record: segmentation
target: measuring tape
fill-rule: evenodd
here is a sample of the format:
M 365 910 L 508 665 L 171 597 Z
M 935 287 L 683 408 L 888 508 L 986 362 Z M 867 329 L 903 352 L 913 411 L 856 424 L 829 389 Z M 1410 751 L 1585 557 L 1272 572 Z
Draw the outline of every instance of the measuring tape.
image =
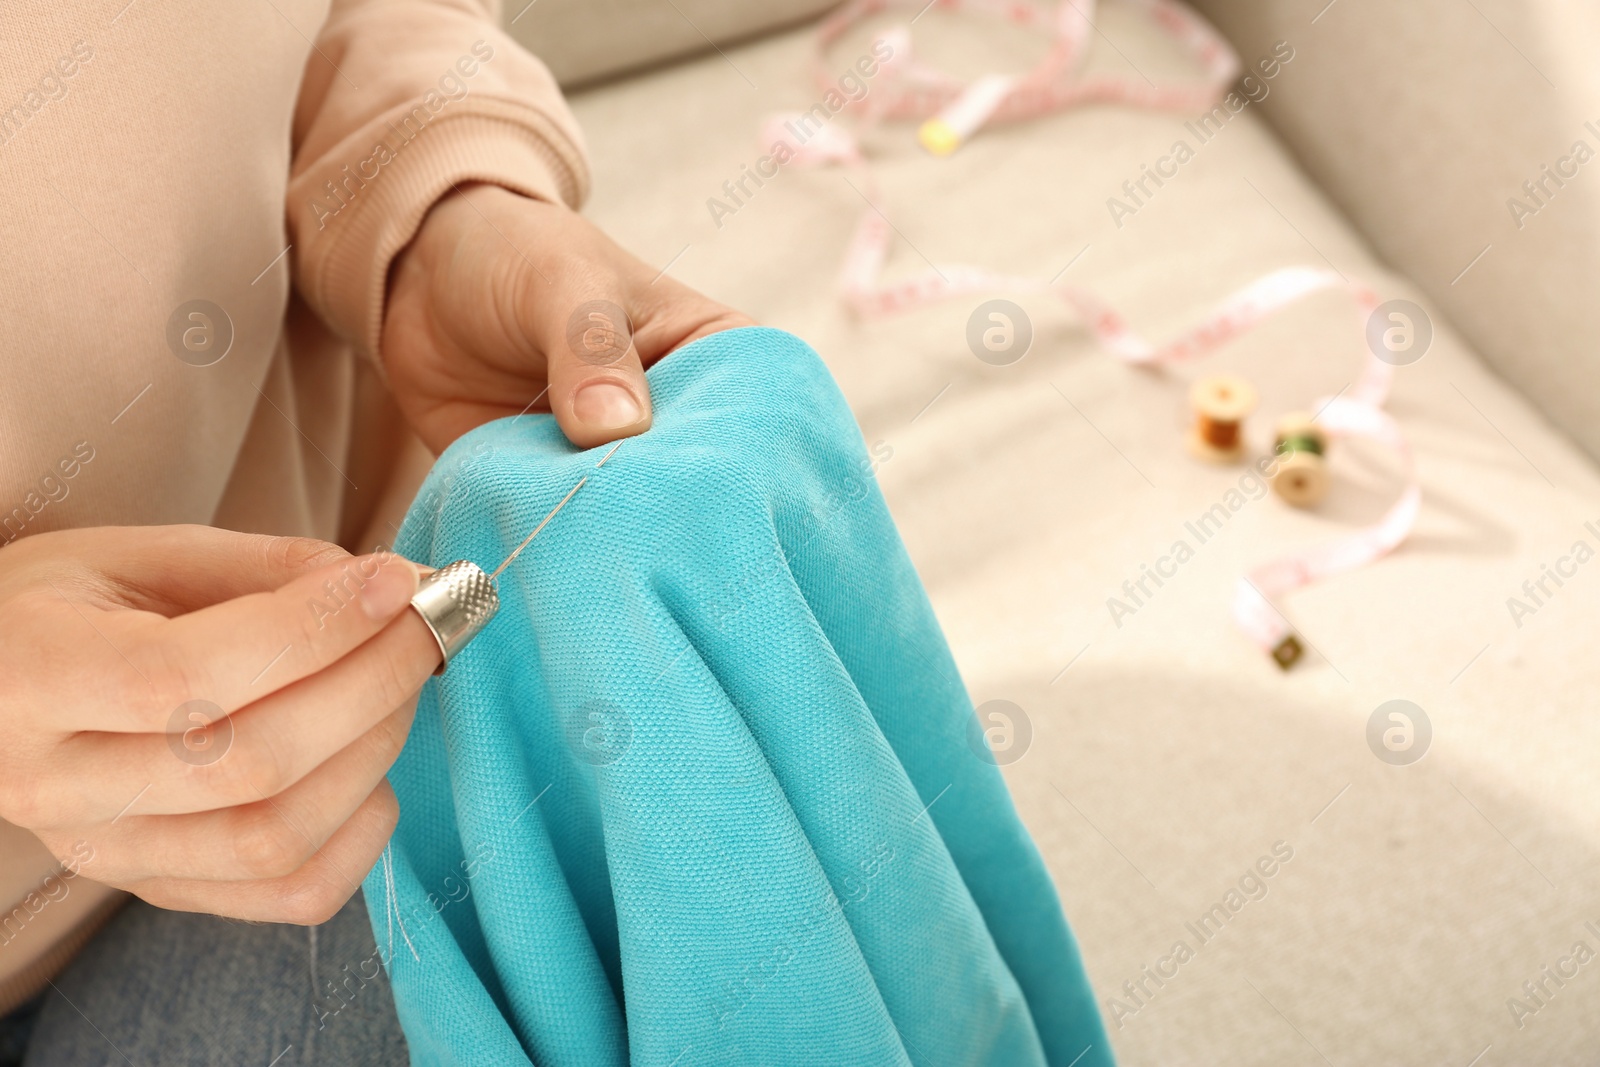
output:
M 1023 75 L 992 74 L 967 83 L 915 61 L 908 26 L 893 28 L 879 39 L 890 45 L 873 91 L 845 106 L 857 115 L 858 135 L 830 123 L 802 137 L 796 113 L 773 114 L 760 125 L 763 146 L 788 148 L 787 162 L 806 167 L 841 165 L 855 174 L 866 202 L 845 255 L 838 283 L 842 299 L 864 319 L 887 315 L 952 297 L 983 292 L 1051 293 L 1075 310 L 1100 347 L 1132 366 L 1160 366 L 1199 358 L 1248 332 L 1269 316 L 1313 293 L 1339 289 L 1351 295 L 1359 315 L 1358 334 L 1380 302 L 1371 289 L 1329 270 L 1295 266 L 1270 272 L 1227 297 L 1200 321 L 1164 343 L 1154 344 L 1133 331 L 1123 316 L 1088 289 L 964 265 L 945 265 L 895 282 L 881 280 L 893 233 L 861 146 L 862 135 L 884 119 L 918 120 L 920 143 L 936 156 L 951 153 L 989 122 L 1016 121 L 1083 104 L 1106 103 L 1193 113 L 1210 109 L 1239 74 L 1240 64 L 1231 46 L 1198 16 L 1171 0 L 1126 0 L 1193 55 L 1205 74 L 1197 84 L 1158 86 L 1116 75 L 1079 76 L 1095 9 L 1094 0 L 1065 0 L 1053 9 L 1020 0 L 937 0 L 929 7 L 989 14 L 1054 35 L 1050 52 Z M 1306 584 L 1365 564 L 1394 549 L 1410 534 L 1420 507 L 1420 488 L 1409 448 L 1395 421 L 1382 411 L 1394 369 L 1370 352 L 1356 380 L 1338 395 L 1313 404 L 1315 424 L 1330 437 L 1367 437 L 1396 452 L 1405 468 L 1405 489 L 1380 522 L 1346 539 L 1256 567 L 1239 579 L 1232 608 L 1236 625 L 1287 670 L 1304 650 L 1275 600 Z M 854 23 L 891 10 L 927 10 L 916 0 L 854 0 L 821 24 L 813 60 L 817 84 L 825 90 L 833 85 L 826 52 Z
M 1239 74 L 1239 60 L 1228 42 L 1203 20 L 1173 0 L 1124 0 L 1144 13 L 1197 59 L 1206 72 L 1203 83 L 1160 86 L 1115 75 L 1080 76 L 1078 72 L 1087 53 L 1086 45 L 1093 29 L 1096 0 L 1069 0 L 1052 9 L 1021 0 L 853 0 L 821 23 L 813 63 L 814 80 L 822 92 L 834 87 L 834 76 L 825 63 L 828 50 L 856 23 L 891 10 L 961 10 L 994 16 L 1021 26 L 1050 34 L 1054 38 L 1049 52 L 1034 68 L 1021 75 L 992 74 L 968 83 L 912 59 L 908 29 L 887 35 L 895 53 L 883 68 L 892 72 L 891 84 L 879 86 L 860 103 L 874 119 L 924 120 L 919 136 L 925 146 L 940 155 L 954 150 L 986 123 L 1020 121 L 1081 104 L 1105 102 L 1164 110 L 1187 111 L 1207 109 Z

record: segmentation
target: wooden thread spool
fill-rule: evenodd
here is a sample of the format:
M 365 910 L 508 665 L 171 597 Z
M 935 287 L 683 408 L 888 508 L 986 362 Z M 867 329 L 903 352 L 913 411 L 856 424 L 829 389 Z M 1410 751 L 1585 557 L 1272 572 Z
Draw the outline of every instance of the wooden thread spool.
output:
M 1238 462 L 1244 457 L 1243 420 L 1257 405 L 1257 393 L 1253 386 L 1241 378 L 1230 376 L 1218 376 L 1199 380 L 1191 388 L 1190 401 L 1197 417 L 1187 437 L 1188 450 L 1197 458 L 1216 463 Z
M 1277 424 L 1274 447 L 1278 462 L 1271 483 L 1275 492 L 1290 505 L 1303 508 L 1314 506 L 1324 498 L 1329 487 L 1329 477 L 1326 466 L 1327 436 L 1314 422 L 1311 413 L 1296 412 L 1284 416 Z

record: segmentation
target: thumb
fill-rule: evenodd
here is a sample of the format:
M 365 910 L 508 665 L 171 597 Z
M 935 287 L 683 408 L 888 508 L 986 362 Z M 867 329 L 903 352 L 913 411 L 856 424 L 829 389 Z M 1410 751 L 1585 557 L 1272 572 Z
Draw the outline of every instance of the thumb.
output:
M 622 304 L 592 292 L 583 298 L 567 301 L 570 309 L 565 315 L 552 316 L 551 325 L 564 324 L 564 335 L 546 339 L 549 405 L 565 435 L 578 447 L 590 448 L 647 431 L 651 424 L 651 400 L 641 358 L 633 339 L 634 325 Z

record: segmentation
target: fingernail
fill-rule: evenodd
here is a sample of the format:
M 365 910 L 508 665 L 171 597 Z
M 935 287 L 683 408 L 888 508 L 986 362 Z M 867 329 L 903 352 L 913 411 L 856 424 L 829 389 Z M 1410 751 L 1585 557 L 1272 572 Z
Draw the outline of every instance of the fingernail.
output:
M 593 428 L 605 430 L 621 428 L 638 422 L 643 413 L 642 407 L 631 391 L 616 382 L 601 380 L 584 385 L 574 397 L 573 412 L 580 421 Z
M 411 562 L 392 553 L 370 556 L 360 562 L 364 574 L 376 566 L 378 572 L 361 588 L 360 599 L 363 610 L 373 621 L 387 621 L 403 610 L 417 591 L 419 582 L 418 570 Z

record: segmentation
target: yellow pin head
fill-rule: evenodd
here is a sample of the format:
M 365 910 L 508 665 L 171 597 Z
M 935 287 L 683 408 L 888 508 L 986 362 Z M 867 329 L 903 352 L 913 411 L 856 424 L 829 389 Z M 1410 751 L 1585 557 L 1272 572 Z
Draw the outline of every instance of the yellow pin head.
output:
M 960 146 L 962 139 L 958 131 L 942 118 L 936 117 L 926 120 L 920 127 L 918 133 L 919 143 L 930 153 L 937 156 L 946 156 L 952 153 Z

